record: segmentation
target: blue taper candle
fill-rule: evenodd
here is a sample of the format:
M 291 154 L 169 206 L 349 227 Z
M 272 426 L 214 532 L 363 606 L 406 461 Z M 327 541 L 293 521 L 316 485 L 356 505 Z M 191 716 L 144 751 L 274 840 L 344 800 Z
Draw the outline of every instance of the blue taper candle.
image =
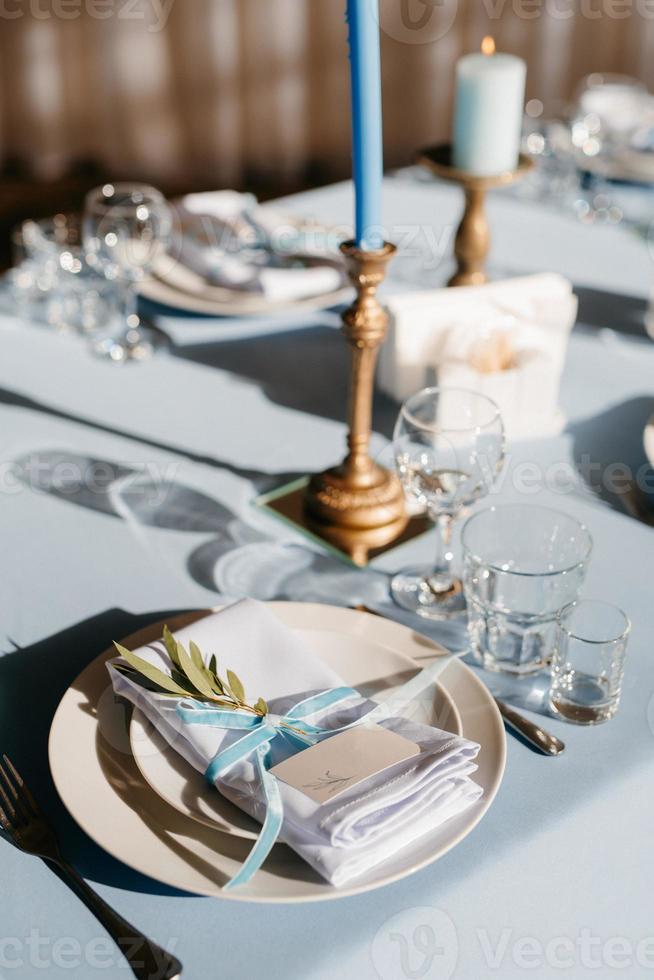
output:
M 383 163 L 380 37 L 378 0 L 347 0 L 351 74 L 353 170 L 356 201 L 356 242 L 361 249 L 370 250 L 381 248 L 383 244 L 382 223 L 382 187 Z

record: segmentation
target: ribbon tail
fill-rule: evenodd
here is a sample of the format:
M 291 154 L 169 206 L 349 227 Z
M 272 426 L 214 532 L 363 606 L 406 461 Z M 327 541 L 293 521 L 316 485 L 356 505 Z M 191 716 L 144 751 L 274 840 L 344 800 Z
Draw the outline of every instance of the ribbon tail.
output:
M 428 686 L 432 684 L 449 663 L 462 656 L 465 651 L 444 655 L 438 657 L 397 690 L 386 700 L 380 703 L 367 714 L 360 721 L 377 722 L 396 715 L 401 715 L 408 705 L 418 697 Z
M 261 832 L 254 846 L 237 874 L 223 887 L 225 891 L 239 886 L 248 883 L 261 866 L 270 852 L 278 837 L 281 830 L 283 819 L 283 805 L 277 779 L 267 771 L 265 763 L 266 746 L 260 746 L 256 751 L 255 759 L 257 768 L 263 788 L 266 805 L 266 814 Z

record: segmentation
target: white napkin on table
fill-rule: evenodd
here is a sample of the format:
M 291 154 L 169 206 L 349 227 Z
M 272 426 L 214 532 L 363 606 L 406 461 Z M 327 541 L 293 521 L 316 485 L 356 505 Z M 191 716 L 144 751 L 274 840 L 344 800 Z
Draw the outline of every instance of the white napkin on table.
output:
M 284 821 L 280 837 L 331 883 L 340 886 L 378 865 L 404 847 L 468 807 L 481 796 L 482 789 L 470 779 L 479 746 L 463 738 L 401 718 L 391 718 L 379 723 L 419 745 L 421 754 L 363 782 L 332 801 L 320 805 L 286 783 L 279 781 L 284 809 Z M 215 653 L 223 673 L 228 666 L 239 675 L 250 698 L 264 697 L 274 713 L 283 713 L 308 694 L 343 685 L 341 677 L 303 647 L 302 641 L 262 604 L 246 599 L 178 632 L 176 637 L 186 646 L 193 639 L 207 657 Z M 148 691 L 109 666 L 115 691 L 137 705 L 172 746 L 193 766 L 203 773 L 221 745 L 234 741 L 236 733 L 201 725 L 185 726 L 175 711 L 177 700 Z M 253 763 L 248 759 L 233 765 L 217 783 L 218 790 L 261 823 L 266 813 Z M 134 652 L 166 671 L 170 665 L 161 641 Z M 271 766 L 277 764 L 294 752 L 280 736 L 271 742 Z M 338 721 L 335 706 L 309 719 L 326 726 L 343 723 L 343 705 L 338 706 Z M 351 702 L 348 720 L 366 713 L 371 703 L 358 698 Z
M 254 244 L 258 234 L 269 239 L 274 248 L 275 229 L 279 227 L 286 253 L 295 242 L 294 251 L 303 251 L 300 231 L 292 227 L 278 213 L 259 206 L 253 195 L 227 190 L 187 195 L 180 201 L 180 209 L 184 220 L 184 231 L 176 244 L 176 253 L 182 264 L 215 286 L 263 295 L 272 302 L 290 302 L 335 291 L 343 285 L 343 274 L 331 264 L 280 268 L 259 265 L 242 257 L 230 245 L 240 242 Z M 246 220 L 246 212 L 252 220 Z
M 557 403 L 570 332 L 575 322 L 578 304 L 570 282 L 559 274 L 544 273 L 499 281 L 481 286 L 446 288 L 398 295 L 387 300 L 389 319 L 388 337 L 380 352 L 379 367 L 379 386 L 400 403 L 422 388 L 435 384 L 471 388 L 486 394 L 499 404 L 508 438 L 552 434 L 563 428 L 564 420 Z M 481 345 L 496 331 L 508 336 L 515 355 L 514 369 L 481 374 L 474 366 L 475 337 Z

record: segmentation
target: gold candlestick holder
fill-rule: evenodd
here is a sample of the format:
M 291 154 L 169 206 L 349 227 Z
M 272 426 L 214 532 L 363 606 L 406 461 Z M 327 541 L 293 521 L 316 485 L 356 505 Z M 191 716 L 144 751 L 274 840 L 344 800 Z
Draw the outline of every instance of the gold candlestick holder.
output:
M 402 488 L 396 475 L 374 462 L 369 453 L 372 419 L 372 406 L 375 369 L 379 348 L 386 336 L 388 318 L 375 293 L 385 276 L 387 264 L 396 252 L 396 247 L 388 243 L 377 251 L 362 251 L 352 241 L 341 245 L 349 277 L 357 292 L 356 300 L 343 316 L 343 333 L 352 350 L 352 359 L 348 419 L 349 423 L 348 452 L 342 464 L 311 477 L 305 491 L 305 508 L 313 531 L 332 543 L 352 554 L 355 541 L 365 550 L 383 546 L 398 537 L 405 529 L 407 522 Z
M 418 515 L 409 519 L 405 511 L 403 490 L 396 475 L 373 461 L 369 453 L 375 368 L 379 349 L 387 332 L 387 315 L 375 295 L 384 278 L 387 265 L 397 249 L 389 243 L 377 251 L 361 251 L 352 241 L 341 245 L 349 276 L 357 292 L 356 300 L 343 315 L 343 331 L 352 351 L 348 414 L 349 430 L 347 441 L 348 453 L 340 465 L 265 494 L 257 499 L 257 504 L 288 524 L 317 539 L 356 565 L 362 566 L 385 551 L 426 532 L 432 525 L 427 515 Z
M 508 186 L 520 179 L 533 168 L 534 163 L 527 155 L 520 154 L 517 167 L 513 170 L 490 176 L 478 176 L 456 168 L 452 163 L 452 147 L 448 143 L 422 150 L 418 155 L 417 162 L 442 179 L 457 183 L 463 187 L 465 198 L 464 213 L 456 235 L 454 249 L 458 265 L 456 274 L 448 281 L 448 286 L 482 285 L 487 282 L 486 261 L 491 245 L 490 230 L 485 211 L 485 195 L 488 190 Z

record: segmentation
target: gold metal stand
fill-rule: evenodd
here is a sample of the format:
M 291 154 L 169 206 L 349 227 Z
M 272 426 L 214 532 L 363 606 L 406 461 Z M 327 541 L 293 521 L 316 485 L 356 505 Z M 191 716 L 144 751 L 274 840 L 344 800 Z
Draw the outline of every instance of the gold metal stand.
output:
M 362 563 L 359 552 L 381 547 L 398 537 L 405 529 L 407 522 L 402 488 L 396 475 L 375 463 L 369 455 L 374 377 L 378 350 L 386 335 L 387 316 L 376 296 L 377 289 L 385 276 L 387 264 L 397 249 L 387 242 L 379 251 L 362 251 L 351 241 L 341 246 L 350 278 L 357 291 L 357 299 L 344 315 L 343 334 L 353 350 L 349 402 L 348 454 L 340 465 L 311 477 L 305 492 L 305 509 L 311 530 L 347 553 L 357 552 L 357 563 Z
M 464 188 L 465 200 L 464 213 L 456 235 L 454 250 L 458 264 L 457 273 L 448 281 L 448 286 L 481 285 L 488 281 L 486 270 L 486 259 L 490 249 L 490 231 L 484 207 L 486 190 L 510 185 L 522 177 L 534 167 L 533 161 L 528 156 L 520 154 L 517 169 L 490 176 L 477 176 L 455 168 L 451 161 L 451 145 L 445 144 L 423 150 L 418 155 L 417 162 L 442 179 L 460 184 Z

